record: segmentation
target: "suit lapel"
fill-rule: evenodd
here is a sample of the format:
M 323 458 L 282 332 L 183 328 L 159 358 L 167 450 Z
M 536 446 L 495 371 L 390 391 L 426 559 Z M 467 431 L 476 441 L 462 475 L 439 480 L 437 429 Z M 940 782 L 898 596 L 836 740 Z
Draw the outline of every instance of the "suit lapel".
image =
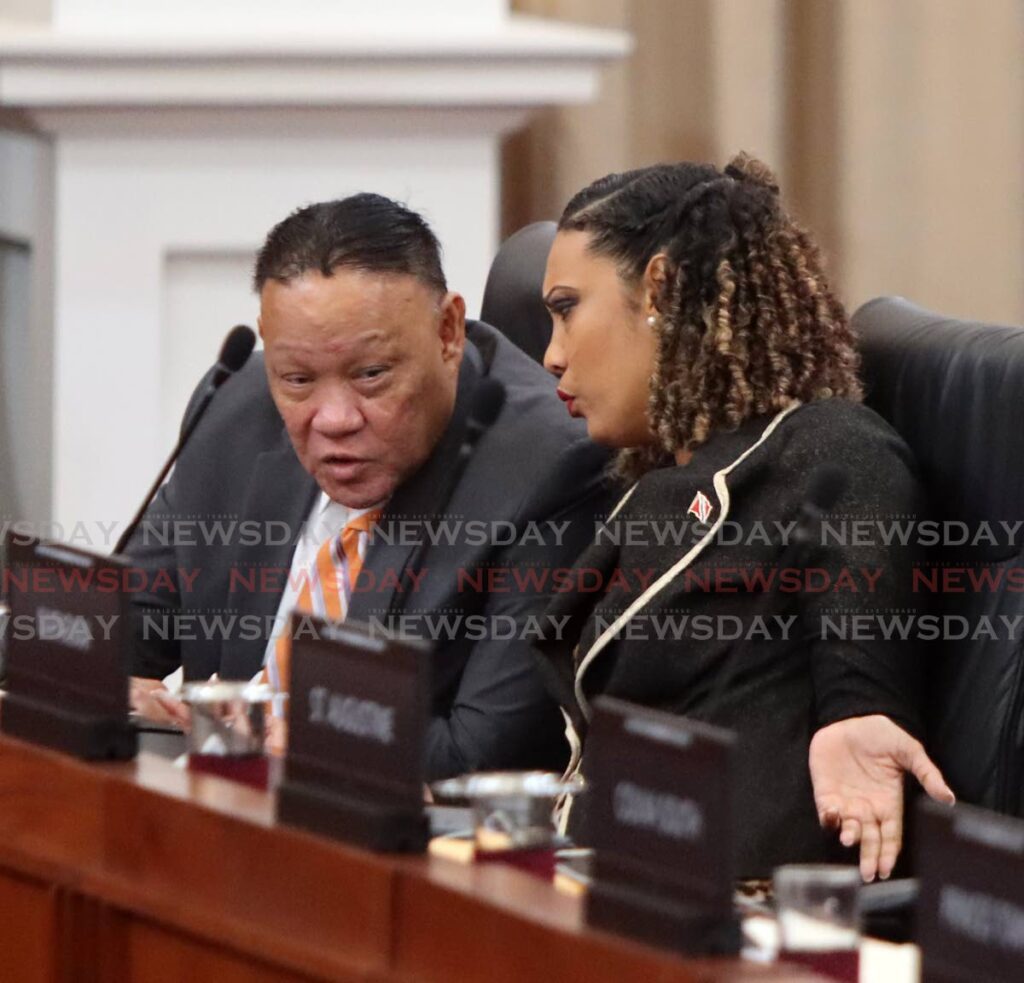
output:
M 257 544 L 237 547 L 231 554 L 237 590 L 228 594 L 228 607 L 239 614 L 268 619 L 276 614 L 290 568 L 294 549 L 319 488 L 297 458 L 286 431 L 282 428 L 279 446 L 260 455 L 253 467 L 241 518 L 259 524 L 261 535 Z M 395 589 L 411 559 L 418 567 L 421 561 L 414 554 L 419 533 L 407 545 L 399 533 L 399 522 L 442 515 L 453 490 L 452 479 L 477 384 L 486 371 L 486 364 L 474 344 L 468 341 L 460 370 L 455 404 L 449 424 L 427 462 L 394 493 L 380 522 L 385 534 L 371 540 L 363 566 L 363 579 L 375 589 L 354 592 L 348 614 L 349 619 L 367 621 L 371 616 L 384 617 L 401 599 L 403 594 Z M 242 639 L 237 631 L 231 632 L 222 649 L 221 674 L 223 678 L 249 678 L 262 664 L 266 641 Z
M 360 581 L 367 589 L 354 591 L 348 614 L 349 619 L 367 621 L 372 617 L 385 618 L 390 611 L 402 605 L 403 592 L 396 590 L 412 560 L 414 569 L 421 566 L 422 554 L 417 557 L 416 540 L 422 538 L 422 524 L 414 536 L 400 536 L 402 521 L 429 519 L 443 514 L 454 489 L 452 478 L 465 433 L 474 391 L 485 369 L 473 345 L 468 342 L 460 369 L 456 399 L 451 419 L 439 442 L 424 465 L 395 491 L 379 523 L 383 534 L 373 538 L 367 550 Z
M 288 575 L 295 546 L 319 489 L 314 480 L 302 466 L 295 454 L 287 433 L 282 429 L 279 447 L 259 455 L 253 468 L 242 512 L 242 521 L 259 524 L 259 541 L 251 545 L 239 545 L 234 552 L 234 595 L 228 594 L 229 605 L 241 616 L 258 616 L 263 624 L 276 614 Z M 227 678 L 247 678 L 255 673 L 262 663 L 266 641 L 241 638 L 242 631 L 231 632 L 222 649 L 221 675 Z

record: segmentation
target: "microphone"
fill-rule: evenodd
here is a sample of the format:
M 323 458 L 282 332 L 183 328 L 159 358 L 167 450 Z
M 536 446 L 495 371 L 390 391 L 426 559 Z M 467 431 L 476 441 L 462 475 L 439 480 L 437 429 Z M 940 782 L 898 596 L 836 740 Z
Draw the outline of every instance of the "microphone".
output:
M 835 465 L 822 465 L 812 473 L 808 495 L 801 504 L 798 513 L 797 524 L 778 565 L 779 570 L 800 566 L 806 558 L 806 553 L 815 540 L 815 532 L 823 518 L 839 499 L 848 484 L 848 475 L 843 469 Z
M 777 564 L 777 570 L 800 568 L 806 563 L 808 554 L 816 541 L 816 530 L 820 539 L 820 524 L 822 519 L 840 498 L 848 483 L 848 474 L 841 468 L 834 465 L 823 465 L 812 473 L 808 494 L 799 507 L 797 524 Z M 733 678 L 743 656 L 752 643 L 748 637 L 744 637 L 732 649 L 724 659 L 720 672 L 702 714 L 705 720 L 717 709 L 722 697 Z M 769 591 L 759 607 L 767 611 L 772 596 Z
M 231 329 L 222 345 L 214 371 L 212 385 L 215 390 L 231 375 L 244 366 L 251 354 L 256 344 L 256 337 L 252 329 L 245 325 L 240 324 Z
M 506 394 L 504 385 L 496 379 L 486 375 L 478 384 L 473 394 L 465 433 L 454 464 L 450 472 L 443 501 L 446 506 L 466 469 L 480 439 L 497 419 L 504 405 Z M 419 567 L 430 541 L 424 537 L 417 545 L 406 564 L 403 573 L 407 570 L 415 571 Z M 393 595 L 389 614 L 399 613 L 403 609 L 408 590 L 397 592 Z
M 245 364 L 255 347 L 256 337 L 252 329 L 244 325 L 237 325 L 228 334 L 221 347 L 217 362 L 208 381 L 201 392 L 194 398 L 188 411 L 175 446 L 128 526 L 115 545 L 113 555 L 121 554 L 142 520 L 145 512 L 155 497 L 167 475 L 203 416 L 219 387 Z
M 255 347 L 256 337 L 252 329 L 244 325 L 237 325 L 229 332 L 222 345 L 210 379 L 199 393 L 190 401 L 181 430 L 179 444 L 171 458 L 179 453 L 186 440 L 201 418 L 219 386 L 244 365 Z
M 473 401 L 467 424 L 465 436 L 461 445 L 449 490 L 449 497 L 466 467 L 478 441 L 496 420 L 504 405 L 506 393 L 502 383 L 490 376 L 481 380 L 473 394 Z

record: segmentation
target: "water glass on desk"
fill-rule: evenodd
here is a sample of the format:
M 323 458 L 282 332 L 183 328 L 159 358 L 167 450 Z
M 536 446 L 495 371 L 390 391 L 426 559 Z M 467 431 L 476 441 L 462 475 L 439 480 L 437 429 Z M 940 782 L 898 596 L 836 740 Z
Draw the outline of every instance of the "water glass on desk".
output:
M 182 698 L 192 711 L 188 737 L 188 770 L 214 774 L 261 788 L 268 788 L 269 764 L 265 748 L 268 707 L 274 694 L 268 686 L 250 682 L 214 681 L 186 684 L 182 690 Z
M 553 879 L 556 863 L 556 850 L 566 845 L 564 839 L 557 833 L 553 819 L 553 811 L 559 798 L 580 793 L 584 786 L 582 778 L 563 779 L 559 774 L 538 771 L 516 772 L 507 771 L 472 774 L 436 782 L 431 787 L 436 801 L 468 801 L 472 810 L 474 829 L 473 859 L 477 862 L 506 862 L 548 880 Z
M 476 773 L 436 782 L 431 786 L 436 801 L 468 800 L 473 811 L 475 827 L 475 842 L 478 853 L 499 853 L 518 850 L 551 849 L 560 844 L 552 816 L 555 805 L 561 796 L 578 794 L 584 788 L 583 780 L 579 777 L 564 779 L 555 773 L 537 771 Z
M 857 983 L 859 971 L 859 949 L 861 936 L 859 896 L 861 881 L 859 869 L 854 866 L 819 864 L 796 864 L 777 868 L 774 873 L 773 885 L 779 934 L 779 959 L 803 965 L 833 979 Z

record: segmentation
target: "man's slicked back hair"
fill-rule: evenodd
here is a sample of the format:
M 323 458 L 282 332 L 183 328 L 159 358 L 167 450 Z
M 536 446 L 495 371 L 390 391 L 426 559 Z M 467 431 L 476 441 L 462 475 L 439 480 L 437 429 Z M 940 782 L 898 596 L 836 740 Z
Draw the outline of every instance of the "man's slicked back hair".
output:
M 436 236 L 422 217 L 399 203 L 379 194 L 361 193 L 343 199 L 309 205 L 297 210 L 271 230 L 256 259 L 252 285 L 258 293 L 269 280 L 286 283 L 312 270 L 328 277 L 339 267 L 377 273 L 410 274 L 443 293 L 447 286 L 440 259 L 440 247 Z

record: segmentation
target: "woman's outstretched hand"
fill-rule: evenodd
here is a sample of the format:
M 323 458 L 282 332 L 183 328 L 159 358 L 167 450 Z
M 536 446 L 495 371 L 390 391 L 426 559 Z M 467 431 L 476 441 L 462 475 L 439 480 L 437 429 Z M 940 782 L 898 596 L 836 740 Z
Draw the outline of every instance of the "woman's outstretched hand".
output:
M 908 771 L 914 775 L 931 798 L 952 805 L 956 799 L 938 768 L 927 755 L 921 743 L 884 715 L 871 715 L 840 720 L 817 731 L 810 744 L 809 764 L 819 820 L 824 827 L 837 829 L 843 846 L 860 845 L 860 870 L 864 881 L 889 878 L 902 845 L 903 825 L 903 774 Z

